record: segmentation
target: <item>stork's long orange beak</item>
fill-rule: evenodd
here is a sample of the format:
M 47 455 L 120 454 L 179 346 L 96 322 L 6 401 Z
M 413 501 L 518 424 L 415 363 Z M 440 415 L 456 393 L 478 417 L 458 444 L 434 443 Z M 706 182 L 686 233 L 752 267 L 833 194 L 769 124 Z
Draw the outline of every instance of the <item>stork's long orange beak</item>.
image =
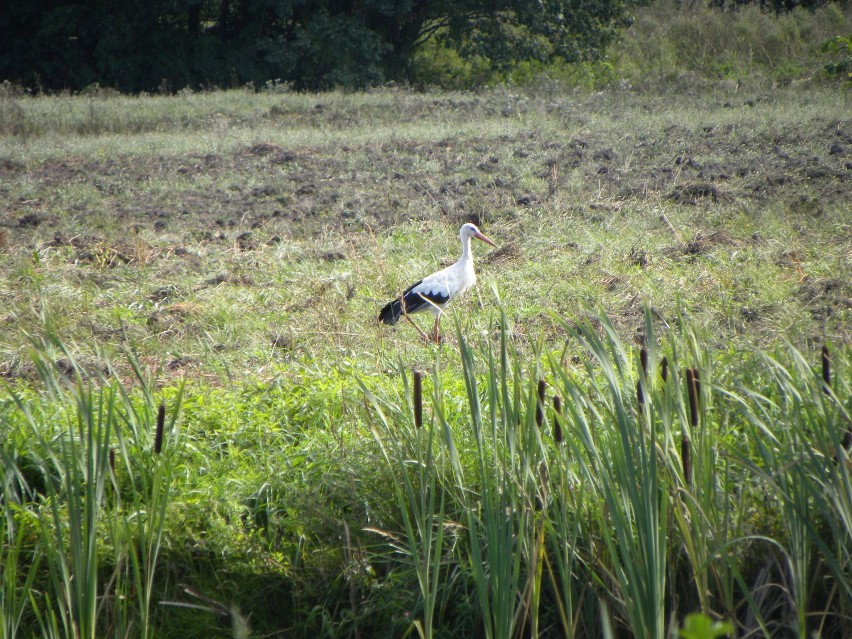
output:
M 497 245 L 485 235 L 478 231 L 474 234 L 476 238 L 492 246 L 493 247 L 497 248 Z

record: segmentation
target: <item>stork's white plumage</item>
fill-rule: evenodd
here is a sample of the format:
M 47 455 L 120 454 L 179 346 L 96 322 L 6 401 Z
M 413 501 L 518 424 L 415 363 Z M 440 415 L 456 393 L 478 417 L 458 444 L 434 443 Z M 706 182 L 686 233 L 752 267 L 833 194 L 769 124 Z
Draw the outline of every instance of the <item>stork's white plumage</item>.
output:
M 429 309 L 435 317 L 433 336 L 436 344 L 439 340 L 439 322 L 444 309 L 451 301 L 476 284 L 476 274 L 474 268 L 471 247 L 471 238 L 475 238 L 495 247 L 497 246 L 473 224 L 467 223 L 460 228 L 459 235 L 462 245 L 462 254 L 460 259 L 452 265 L 428 276 L 406 289 L 401 296 L 385 305 L 379 313 L 379 321 L 392 325 L 404 317 L 410 321 L 426 339 L 430 338 L 408 315 Z

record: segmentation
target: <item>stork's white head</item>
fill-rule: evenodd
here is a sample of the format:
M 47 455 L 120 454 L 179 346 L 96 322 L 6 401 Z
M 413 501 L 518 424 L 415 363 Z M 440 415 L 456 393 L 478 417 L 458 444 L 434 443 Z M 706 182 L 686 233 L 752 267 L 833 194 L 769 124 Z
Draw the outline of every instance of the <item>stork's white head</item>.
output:
M 460 239 L 464 242 L 466 238 L 472 237 L 480 240 L 496 248 L 496 244 L 483 234 L 479 230 L 473 223 L 466 223 L 461 228 L 459 234 Z

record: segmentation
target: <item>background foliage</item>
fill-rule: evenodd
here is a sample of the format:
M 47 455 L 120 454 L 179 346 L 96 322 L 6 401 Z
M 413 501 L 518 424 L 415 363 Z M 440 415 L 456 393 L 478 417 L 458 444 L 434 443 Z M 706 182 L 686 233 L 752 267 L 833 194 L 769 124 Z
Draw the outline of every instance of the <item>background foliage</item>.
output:
M 94 84 L 127 92 L 169 92 L 189 88 L 282 84 L 299 89 L 362 88 L 393 81 L 458 89 L 509 80 L 522 82 L 545 71 L 561 76 L 594 69 L 597 82 L 613 80 L 606 61 L 617 56 L 628 66 L 643 65 L 649 55 L 674 56 L 689 68 L 704 67 L 709 52 L 693 50 L 695 30 L 724 27 L 718 46 L 734 45 L 715 73 L 729 74 L 745 43 L 757 44 L 746 53 L 762 63 L 769 57 L 791 78 L 796 74 L 793 52 L 778 58 L 773 38 L 811 48 L 831 38 L 848 38 L 848 23 L 843 30 L 843 4 L 810 0 L 804 3 L 653 3 L 666 18 L 676 15 L 667 32 L 660 32 L 668 20 L 661 21 L 637 51 L 622 47 L 619 38 L 634 20 L 647 20 L 646 2 L 626 0 L 519 2 L 512 0 L 478 0 L 418 2 L 411 0 L 366 0 L 356 3 L 339 0 L 157 0 L 117 4 L 100 0 L 58 3 L 47 0 L 32 0 L 0 11 L 0 79 L 40 91 L 81 90 Z M 788 21 L 775 36 L 763 32 L 773 16 L 808 11 L 823 11 L 829 6 L 837 29 L 830 33 L 785 33 L 803 20 Z M 751 31 L 729 30 L 732 14 L 745 10 L 749 19 L 732 19 L 740 25 L 751 23 Z M 848 72 L 848 46 L 836 72 Z
M 0 421 L 0 637 L 542 637 L 848 637 L 852 632 L 852 524 L 850 352 L 852 305 L 848 95 L 849 18 L 839 5 L 775 14 L 750 5 L 730 12 L 684 2 L 643 6 L 601 60 L 502 63 L 453 40 L 447 24 L 416 55 L 410 72 L 427 83 L 485 90 L 416 92 L 399 86 L 368 91 L 294 92 L 282 81 L 238 90 L 131 96 L 101 89 L 41 96 L 7 83 L 0 87 Z M 377 327 L 375 311 L 415 277 L 456 256 L 458 225 L 476 220 L 501 248 L 475 251 L 480 284 L 450 309 L 442 346 L 423 345 L 409 326 Z M 422 422 L 417 419 L 412 367 L 422 371 Z M 316 33 L 337 43 L 345 26 Z M 203 10 L 185 17 L 201 31 Z
M 357 3 L 338 0 L 165 0 L 117 4 L 96 0 L 58 5 L 47 0 L 37 0 L 0 13 L 0 78 L 47 90 L 80 89 L 94 82 L 129 92 L 208 85 L 231 86 L 251 82 L 261 85 L 270 80 L 286 81 L 299 88 L 364 87 L 391 80 L 411 80 L 411 58 L 417 46 L 438 32 L 464 56 L 484 55 L 502 67 L 517 59 L 574 60 L 599 57 L 626 15 L 623 0 L 595 0 L 578 4 L 562 0 L 534 3 L 494 0 L 415 2 L 411 0 L 367 0 Z

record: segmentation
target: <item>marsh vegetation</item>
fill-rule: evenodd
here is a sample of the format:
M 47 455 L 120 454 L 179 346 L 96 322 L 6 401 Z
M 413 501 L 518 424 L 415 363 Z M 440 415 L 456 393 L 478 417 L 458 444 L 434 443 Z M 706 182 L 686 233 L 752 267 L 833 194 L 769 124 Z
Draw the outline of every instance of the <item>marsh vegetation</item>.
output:
M 526 86 L 426 93 L 391 87 L 367 92 L 296 93 L 272 88 L 132 97 L 107 92 L 31 97 L 6 87 L 0 101 L 0 358 L 3 473 L 0 636 L 149 637 L 673 637 L 846 637 L 852 630 L 852 487 L 850 457 L 850 316 L 852 312 L 849 99 L 836 81 L 737 77 L 710 78 L 694 73 L 598 88 L 554 78 Z M 473 220 L 500 248 L 475 247 L 479 286 L 449 307 L 441 345 L 425 345 L 412 327 L 378 325 L 379 306 L 415 279 L 456 258 L 458 226 Z

